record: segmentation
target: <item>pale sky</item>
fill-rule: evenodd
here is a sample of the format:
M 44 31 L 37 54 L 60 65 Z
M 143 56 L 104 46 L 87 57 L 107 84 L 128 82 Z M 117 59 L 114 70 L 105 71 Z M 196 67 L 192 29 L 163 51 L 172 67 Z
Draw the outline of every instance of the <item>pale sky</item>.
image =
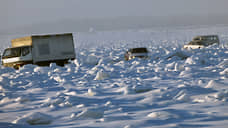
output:
M 4 28 L 17 26 L 36 23 L 50 21 L 69 19 L 97 18 L 109 18 L 123 16 L 166 16 L 199 15 L 209 15 L 228 14 L 228 0 L 0 0 L 0 28 Z

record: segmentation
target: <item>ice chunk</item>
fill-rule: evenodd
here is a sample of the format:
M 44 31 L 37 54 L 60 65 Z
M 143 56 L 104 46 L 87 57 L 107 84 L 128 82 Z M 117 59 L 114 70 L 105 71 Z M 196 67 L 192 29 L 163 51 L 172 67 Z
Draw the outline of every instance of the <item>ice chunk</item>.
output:
M 92 118 L 93 119 L 98 119 L 103 117 L 104 113 L 103 111 L 95 110 L 89 110 L 87 109 L 78 114 L 77 115 L 73 114 L 72 113 L 71 118 L 84 119 Z
M 77 59 L 76 59 L 72 62 L 77 66 L 75 67 L 80 67 L 80 65 Z
M 107 73 L 102 70 L 98 71 L 95 78 L 93 79 L 96 80 L 102 80 L 108 78 L 109 76 Z
M 95 56 L 91 55 L 87 57 L 85 61 L 86 64 L 93 65 L 97 65 L 99 61 L 99 59 Z
M 196 64 L 195 60 L 191 57 L 190 57 L 186 59 L 185 63 L 188 64 L 193 65 L 191 64 Z
M 225 69 L 223 70 L 225 71 L 220 72 L 220 75 L 228 75 L 228 68 L 227 68 Z
M 65 79 L 60 77 L 61 76 L 51 76 L 50 79 L 53 79 L 57 82 L 61 83 L 67 81 Z
M 12 99 L 10 99 L 7 97 L 3 98 L 1 101 L 0 99 L 0 104 L 4 104 L 8 103 L 12 101 Z
M 206 86 L 204 87 L 207 88 L 212 88 L 216 86 L 217 84 L 214 80 L 210 80 Z
M 177 118 L 178 116 L 169 112 L 163 111 L 159 111 L 157 112 L 153 112 L 148 114 L 147 117 L 148 117 L 159 120 L 166 120 L 172 118 Z
M 117 88 L 117 92 L 120 92 L 124 94 L 125 95 L 130 94 L 134 94 L 135 92 L 131 87 L 127 86 L 123 87 L 122 87 L 118 89 Z
M 24 103 L 30 101 L 30 98 L 26 97 L 19 97 L 14 100 L 17 102 Z
M 17 124 L 23 124 L 38 125 L 46 125 L 51 124 L 52 120 L 53 122 L 53 117 L 52 117 L 49 115 L 38 112 L 34 112 L 36 113 L 30 113 L 26 115 L 24 115 L 24 116 L 13 121 L 12 123 Z
M 224 59 L 221 63 L 218 64 L 218 67 L 223 68 L 228 67 L 228 59 Z
M 50 68 L 46 67 L 38 67 L 38 66 L 34 68 L 34 72 L 44 74 L 48 73 L 48 69 Z
M 172 99 L 179 101 L 184 101 L 185 102 L 190 101 L 190 95 L 187 94 L 187 91 L 183 90 L 182 90 Z
M 96 91 L 92 88 L 89 88 L 88 90 L 88 94 L 89 96 L 93 96 L 96 95 Z
M 226 101 L 227 101 L 228 97 L 228 90 L 224 90 L 222 91 L 221 91 L 215 94 L 214 97 L 219 100 Z

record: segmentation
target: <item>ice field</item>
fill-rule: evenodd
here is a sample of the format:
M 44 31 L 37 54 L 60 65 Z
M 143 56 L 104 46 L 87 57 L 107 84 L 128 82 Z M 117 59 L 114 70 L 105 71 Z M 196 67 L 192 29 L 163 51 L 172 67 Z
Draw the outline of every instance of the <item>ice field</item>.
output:
M 77 59 L 62 67 L 52 64 L 48 67 L 41 67 L 33 65 L 26 65 L 17 71 L 13 69 L 0 66 L 0 128 L 10 127 L 13 128 L 58 128 L 62 127 L 67 128 L 158 128 L 190 128 L 194 127 L 217 128 L 226 128 L 228 124 L 228 26 L 224 25 L 218 25 L 216 26 L 196 26 L 134 30 L 102 31 L 97 31 L 93 29 L 87 32 L 74 32 L 74 39 Z M 217 34 L 220 38 L 220 46 L 210 46 L 204 49 L 188 50 L 182 49 L 183 45 L 188 43 L 195 35 Z M 150 53 L 148 59 L 141 59 L 137 58 L 129 61 L 124 61 L 124 53 L 130 48 L 135 47 L 147 47 Z M 0 35 L 0 54 L 6 48 L 10 46 L 10 40 L 17 37 L 30 36 L 18 34 L 19 35 Z

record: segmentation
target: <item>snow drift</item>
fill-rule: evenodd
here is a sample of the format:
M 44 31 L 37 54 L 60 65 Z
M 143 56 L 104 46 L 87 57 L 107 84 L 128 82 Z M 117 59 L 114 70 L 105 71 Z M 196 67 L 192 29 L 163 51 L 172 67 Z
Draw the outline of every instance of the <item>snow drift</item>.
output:
M 228 126 L 228 115 L 227 111 L 228 91 L 228 79 L 227 69 L 228 51 L 227 47 L 228 35 L 227 27 L 223 26 L 216 27 L 188 28 L 171 28 L 167 31 L 160 29 L 151 30 L 102 32 L 84 33 L 75 33 L 76 52 L 77 59 L 62 67 L 52 64 L 48 67 L 40 67 L 33 65 L 26 65 L 17 71 L 13 69 L 0 66 L 0 127 L 7 127 L 11 126 L 20 127 L 42 127 L 103 127 L 143 128 L 154 127 L 212 127 L 210 128 L 219 127 L 224 128 Z M 217 33 L 221 38 L 221 46 L 217 47 L 213 46 L 204 49 L 188 50 L 182 49 L 182 45 L 196 35 L 207 34 L 210 32 Z M 124 61 L 123 56 L 126 50 L 132 47 L 146 47 L 150 50 L 148 59 L 141 59 L 137 58 L 129 61 Z M 6 44 L 1 47 L 7 47 Z

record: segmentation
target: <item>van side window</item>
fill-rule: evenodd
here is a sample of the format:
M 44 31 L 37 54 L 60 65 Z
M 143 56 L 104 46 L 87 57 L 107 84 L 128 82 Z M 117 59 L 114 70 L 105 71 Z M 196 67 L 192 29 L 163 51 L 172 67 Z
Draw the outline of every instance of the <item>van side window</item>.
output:
M 23 48 L 22 48 L 21 52 L 22 50 L 22 56 L 25 56 L 30 53 L 29 47 L 25 47 Z

